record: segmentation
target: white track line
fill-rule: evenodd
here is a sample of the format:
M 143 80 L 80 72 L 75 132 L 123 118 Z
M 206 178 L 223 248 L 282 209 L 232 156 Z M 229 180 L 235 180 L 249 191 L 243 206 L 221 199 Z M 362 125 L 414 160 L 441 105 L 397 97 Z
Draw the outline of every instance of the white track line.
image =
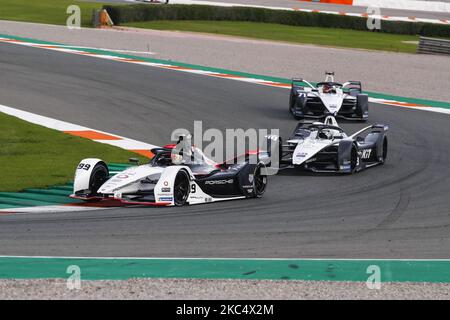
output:
M 300 260 L 307 261 L 390 261 L 421 262 L 419 261 L 428 262 L 450 262 L 450 259 L 384 259 L 374 258 L 376 259 L 364 258 L 360 259 L 356 258 L 234 258 L 212 257 L 164 257 L 85 257 L 79 256 L 75 257 L 71 256 L 40 256 L 0 255 L 0 258 L 25 258 L 48 259 L 88 259 L 108 260 L 112 259 L 121 260 L 126 260 L 130 259 L 135 260 L 196 260 L 219 260 L 230 261 L 234 260 L 257 261 L 263 260 L 274 261 L 296 261 Z
M 41 213 L 51 213 L 74 212 L 88 211 L 101 210 L 112 209 L 116 207 L 90 207 L 86 206 L 66 205 L 51 205 L 47 206 L 24 207 L 16 208 L 0 209 L 0 216 L 7 213 L 18 214 Z
M 139 150 L 150 150 L 156 147 L 155 145 L 131 139 L 121 136 L 97 130 L 71 123 L 54 119 L 18 109 L 6 106 L 0 104 L 0 112 L 19 118 L 28 122 L 46 127 L 52 129 L 68 133 L 69 132 L 79 132 L 81 136 L 85 132 L 91 132 L 106 136 L 115 138 L 114 140 L 108 139 L 91 139 L 94 141 L 119 147 L 130 151 Z

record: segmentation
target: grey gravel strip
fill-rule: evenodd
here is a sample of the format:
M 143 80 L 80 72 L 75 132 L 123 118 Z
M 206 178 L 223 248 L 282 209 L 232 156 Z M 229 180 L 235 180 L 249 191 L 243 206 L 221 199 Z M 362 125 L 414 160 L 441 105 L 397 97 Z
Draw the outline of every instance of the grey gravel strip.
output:
M 7 34 L 74 45 L 120 50 L 148 51 L 155 54 L 133 54 L 147 57 L 158 58 L 252 73 L 290 78 L 299 76 L 312 81 L 321 81 L 325 70 L 336 71 L 337 81 L 361 80 L 365 90 L 410 97 L 444 101 L 450 101 L 450 92 L 446 86 L 450 79 L 450 59 L 445 56 L 422 55 L 350 49 L 341 49 L 308 45 L 300 45 L 278 42 L 185 32 L 147 30 L 143 29 L 123 28 L 119 30 L 100 30 L 92 29 L 70 30 L 63 26 L 57 26 L 6 21 L 0 21 L 0 34 Z
M 309 299 L 432 299 L 450 300 L 450 284 L 428 283 L 383 283 L 380 289 L 368 289 L 365 283 L 357 282 L 277 281 L 231 280 L 142 279 L 134 279 L 126 281 L 82 281 L 80 289 L 68 290 L 65 280 L 0 280 L 0 299 L 140 299 L 263 299 Z

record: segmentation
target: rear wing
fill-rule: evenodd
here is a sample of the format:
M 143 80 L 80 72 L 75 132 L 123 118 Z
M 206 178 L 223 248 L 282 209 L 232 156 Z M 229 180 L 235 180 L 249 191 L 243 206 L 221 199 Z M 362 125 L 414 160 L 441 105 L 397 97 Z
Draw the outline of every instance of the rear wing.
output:
M 379 129 L 385 132 L 387 132 L 389 130 L 389 126 L 384 124 L 375 124 L 371 126 L 373 130 L 374 129 Z
M 309 82 L 305 80 L 302 78 L 292 78 L 291 85 L 292 89 L 293 88 L 303 87 L 305 84 L 313 89 L 316 89 L 316 87 Z
M 292 78 L 292 82 L 290 82 L 294 85 L 296 83 L 303 83 L 303 78 Z
M 348 93 L 351 91 L 355 91 L 362 92 L 362 86 L 361 81 L 348 81 L 342 85 L 342 89 L 346 92 Z
M 351 135 L 350 138 L 354 138 L 366 131 L 368 130 L 372 130 L 380 132 L 386 132 L 389 130 L 389 126 L 384 124 L 376 124 L 366 127 Z

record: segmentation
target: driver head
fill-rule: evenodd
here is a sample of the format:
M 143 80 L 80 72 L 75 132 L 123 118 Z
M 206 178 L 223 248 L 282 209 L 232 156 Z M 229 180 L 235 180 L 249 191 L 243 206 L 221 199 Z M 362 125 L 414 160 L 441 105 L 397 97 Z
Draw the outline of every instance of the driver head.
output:
M 326 83 L 323 87 L 323 93 L 329 93 L 331 90 L 331 86 L 327 84 Z

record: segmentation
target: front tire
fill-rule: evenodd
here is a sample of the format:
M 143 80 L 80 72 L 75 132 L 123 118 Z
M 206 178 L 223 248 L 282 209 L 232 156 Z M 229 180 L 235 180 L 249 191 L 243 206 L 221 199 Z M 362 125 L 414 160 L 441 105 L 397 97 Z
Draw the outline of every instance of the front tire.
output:
M 108 168 L 105 163 L 101 162 L 100 162 L 95 165 L 95 166 L 91 173 L 89 184 L 89 188 L 91 196 L 92 195 L 96 195 L 98 191 L 99 188 L 108 180 L 109 176 L 109 172 Z
M 349 174 L 352 174 L 356 172 L 357 167 L 359 164 L 359 158 L 357 150 L 358 149 L 354 146 L 353 145 L 351 152 L 351 170 Z
M 175 179 L 174 188 L 174 205 L 177 206 L 182 206 L 186 204 L 190 191 L 190 183 L 188 174 L 184 170 L 180 170 L 177 174 Z
M 289 102 L 289 111 L 292 115 L 293 113 L 294 106 L 296 102 L 296 96 L 293 91 L 291 88 L 291 90 Z

